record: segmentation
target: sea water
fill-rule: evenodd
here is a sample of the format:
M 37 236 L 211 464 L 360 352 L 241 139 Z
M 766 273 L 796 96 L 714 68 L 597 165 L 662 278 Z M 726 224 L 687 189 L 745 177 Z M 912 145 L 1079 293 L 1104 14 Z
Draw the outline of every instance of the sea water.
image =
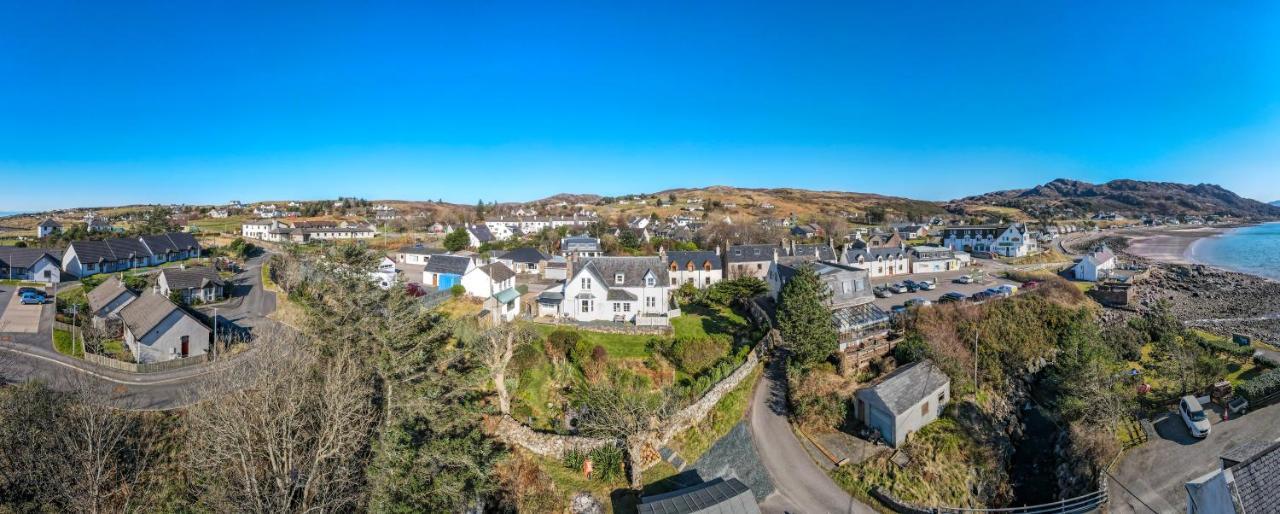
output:
M 1219 235 L 1199 240 L 1188 249 L 1187 257 L 1194 262 L 1210 265 L 1230 270 L 1257 275 L 1280 280 L 1280 222 L 1236 228 Z

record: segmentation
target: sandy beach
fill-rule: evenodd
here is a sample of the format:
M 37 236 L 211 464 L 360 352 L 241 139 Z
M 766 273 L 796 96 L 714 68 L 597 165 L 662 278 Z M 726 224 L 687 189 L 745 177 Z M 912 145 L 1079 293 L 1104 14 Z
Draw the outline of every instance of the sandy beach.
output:
M 1236 227 L 1232 226 L 1218 226 L 1202 227 L 1166 227 L 1143 229 L 1136 229 L 1120 232 L 1127 240 L 1125 252 L 1134 256 L 1171 264 L 1197 264 L 1192 257 L 1191 249 L 1197 241 L 1224 233 Z

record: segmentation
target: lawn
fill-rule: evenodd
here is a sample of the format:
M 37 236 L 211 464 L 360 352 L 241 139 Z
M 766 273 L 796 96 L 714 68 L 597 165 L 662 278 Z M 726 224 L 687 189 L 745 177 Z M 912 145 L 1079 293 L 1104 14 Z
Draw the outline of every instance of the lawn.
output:
M 248 219 L 246 216 L 233 216 L 225 218 L 204 218 L 189 222 L 193 232 L 208 232 L 231 233 L 239 231 L 244 221 Z
M 661 336 L 649 334 L 630 334 L 608 333 L 585 330 L 577 330 L 584 340 L 589 341 L 593 346 L 598 345 L 605 348 L 610 357 L 622 359 L 643 359 L 649 355 L 646 346 L 650 340 Z M 531 324 L 542 338 L 558 329 L 576 330 L 570 326 L 542 324 Z
M 46 284 L 39 282 L 35 282 L 22 280 L 10 279 L 0 279 L 0 285 L 21 286 L 26 286 L 39 287 L 43 288 Z
M 134 358 L 131 352 L 124 345 L 123 341 L 117 340 L 108 340 L 103 343 L 103 353 L 108 356 L 124 362 L 134 362 Z
M 711 334 L 721 334 L 744 335 L 752 329 L 751 325 L 745 318 L 728 307 L 719 305 L 697 304 L 683 306 L 682 315 L 670 320 L 676 337 L 706 338 Z
M 53 340 L 55 350 L 63 354 L 78 358 L 83 358 L 83 348 L 78 344 L 73 343 L 72 335 L 69 331 L 58 329 L 54 329 Z

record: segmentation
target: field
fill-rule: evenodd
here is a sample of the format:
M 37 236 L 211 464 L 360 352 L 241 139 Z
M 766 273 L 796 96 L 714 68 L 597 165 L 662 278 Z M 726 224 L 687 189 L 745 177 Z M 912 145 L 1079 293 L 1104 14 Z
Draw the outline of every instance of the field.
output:
M 198 232 L 235 233 L 239 231 L 243 222 L 251 218 L 245 216 L 230 216 L 226 218 L 204 218 L 191 221 L 192 232 Z

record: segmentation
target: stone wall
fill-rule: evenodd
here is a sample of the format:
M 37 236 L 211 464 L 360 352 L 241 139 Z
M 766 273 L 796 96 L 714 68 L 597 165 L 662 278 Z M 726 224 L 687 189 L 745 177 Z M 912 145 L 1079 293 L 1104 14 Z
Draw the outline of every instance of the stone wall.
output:
M 658 438 L 663 445 L 668 442 L 676 435 L 690 428 L 705 418 L 713 407 L 729 392 L 738 386 L 752 371 L 759 361 L 760 344 L 747 355 L 744 362 L 736 370 L 705 393 L 700 399 L 676 413 L 666 424 Z
M 513 418 L 504 415 L 499 419 L 495 434 L 502 441 L 513 446 L 518 446 L 538 455 L 558 459 L 563 457 L 566 451 L 573 449 L 587 451 L 614 443 L 614 441 L 607 439 L 565 435 L 538 432 L 520 423 Z

